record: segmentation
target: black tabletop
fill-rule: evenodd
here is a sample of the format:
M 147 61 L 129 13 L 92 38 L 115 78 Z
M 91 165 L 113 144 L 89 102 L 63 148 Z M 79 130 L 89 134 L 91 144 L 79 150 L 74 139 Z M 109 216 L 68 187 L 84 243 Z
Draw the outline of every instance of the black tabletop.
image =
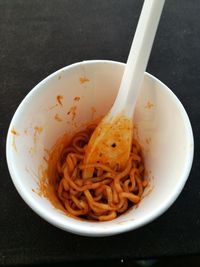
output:
M 26 205 L 18 194 L 12 183 L 7 167 L 5 154 L 6 136 L 9 124 L 15 110 L 26 94 L 41 80 L 54 71 L 72 63 L 88 59 L 107 59 L 125 62 L 136 27 L 143 0 L 15 0 L 0 0 L 0 145 L 0 264 L 12 264 L 44 262 L 55 262 L 63 260 L 75 261 L 84 259 L 89 260 L 96 259 L 143 258 L 173 255 L 186 255 L 200 252 L 200 161 L 200 142 L 199 138 L 200 130 L 200 90 L 200 5 L 198 0 L 167 0 L 148 66 L 148 71 L 160 79 L 169 86 L 182 102 L 190 118 L 193 127 L 195 142 L 195 154 L 193 166 L 188 180 L 184 189 L 179 198 L 166 213 L 153 222 L 137 230 L 111 237 L 97 238 L 82 237 L 67 233 L 54 227 L 46 222 L 37 215 Z

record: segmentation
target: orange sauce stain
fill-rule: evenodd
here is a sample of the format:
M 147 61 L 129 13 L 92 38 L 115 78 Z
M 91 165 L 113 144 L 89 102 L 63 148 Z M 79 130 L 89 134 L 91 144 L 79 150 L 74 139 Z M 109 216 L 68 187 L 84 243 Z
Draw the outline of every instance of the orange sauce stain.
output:
M 41 164 L 38 168 L 38 175 L 37 173 L 38 181 L 38 188 L 36 192 L 39 196 L 43 196 L 46 190 L 47 184 L 47 169 L 42 165 Z
M 15 151 L 17 152 L 16 141 L 14 137 L 13 140 L 12 145 Z
M 35 126 L 34 129 L 36 133 L 40 134 L 43 130 L 43 128 L 41 127 Z
M 16 135 L 20 135 L 19 134 L 14 127 L 11 129 L 11 133 L 16 136 Z
M 150 109 L 156 106 L 152 103 L 153 102 L 148 101 L 145 106 L 145 108 Z
M 56 104 L 52 106 L 48 109 L 51 110 L 55 108 L 58 107 L 58 104 Z
M 83 76 L 79 78 L 80 84 L 84 84 L 85 82 L 89 82 L 90 81 L 87 77 Z
M 56 98 L 58 103 L 58 104 L 62 106 L 63 104 L 62 105 L 63 96 L 59 95 L 58 94 Z
M 46 187 L 47 171 L 41 164 L 38 168 L 38 173 L 33 175 L 36 176 L 38 185 L 38 188 L 34 189 L 32 187 L 32 192 L 33 192 L 42 197 L 42 195 L 43 197 L 46 189 Z
M 58 115 L 60 114 L 56 114 L 54 117 L 54 119 L 58 121 L 59 122 L 63 121 L 62 120 L 62 118 Z
M 13 134 L 12 145 L 15 151 L 17 152 L 16 141 L 16 136 L 19 136 L 19 134 L 14 127 L 11 129 L 11 133 Z
M 31 190 L 40 196 L 47 198 L 56 209 L 58 209 L 66 214 L 71 217 L 63 207 L 61 203 L 57 197 L 57 194 L 55 189 L 56 187 L 56 182 L 54 179 L 50 179 L 50 178 L 55 176 L 51 174 L 55 172 L 56 164 L 60 155 L 62 148 L 63 147 L 59 144 L 63 144 L 65 146 L 69 143 L 71 138 L 66 134 L 65 135 L 58 139 L 56 143 L 50 151 L 48 149 L 44 149 L 45 152 L 49 154 L 49 158 L 48 161 L 45 156 L 45 161 L 47 160 L 48 166 L 46 168 L 42 165 L 39 166 L 38 171 L 37 177 L 38 181 L 38 187 L 35 191 L 35 189 Z
M 72 106 L 67 113 L 67 115 L 71 115 L 72 117 L 72 121 L 75 119 L 77 108 L 76 106 Z
M 42 133 L 43 129 L 42 127 L 35 126 L 34 129 L 34 144 L 38 143 L 37 142 L 37 136 Z
M 78 102 L 80 99 L 80 97 L 76 96 L 76 98 L 75 96 L 73 100 Z

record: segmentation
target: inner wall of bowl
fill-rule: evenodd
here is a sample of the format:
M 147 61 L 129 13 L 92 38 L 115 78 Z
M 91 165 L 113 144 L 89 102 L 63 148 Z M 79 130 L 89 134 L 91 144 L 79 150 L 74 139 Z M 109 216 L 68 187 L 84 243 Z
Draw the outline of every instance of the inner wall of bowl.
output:
M 40 215 L 50 218 L 53 213 L 52 223 L 57 224 L 56 219 L 61 228 L 67 228 L 71 231 L 76 232 L 73 227 L 95 227 L 96 231 L 100 230 L 103 224 L 104 229 L 133 222 L 141 221 L 166 202 L 179 183 L 182 172 L 182 168 L 185 164 L 189 148 L 186 125 L 181 114 L 181 109 L 177 104 L 173 94 L 162 84 L 146 74 L 138 101 L 134 118 L 136 133 L 143 148 L 146 167 L 146 175 L 151 181 L 139 206 L 122 215 L 111 222 L 97 223 L 81 222 L 68 217 L 51 205 L 49 201 L 36 193 L 43 170 L 47 167 L 46 160 L 48 153 L 58 138 L 67 132 L 72 133 L 84 128 L 87 123 L 96 119 L 103 115 L 110 109 L 118 90 L 124 66 L 123 64 L 111 62 L 100 62 L 86 63 L 82 62 L 60 70 L 41 82 L 25 99 L 19 108 L 11 125 L 16 131 L 17 135 L 10 133 L 10 156 L 18 185 L 19 191 L 27 192 L 27 198 L 35 203 L 34 209 L 39 211 Z

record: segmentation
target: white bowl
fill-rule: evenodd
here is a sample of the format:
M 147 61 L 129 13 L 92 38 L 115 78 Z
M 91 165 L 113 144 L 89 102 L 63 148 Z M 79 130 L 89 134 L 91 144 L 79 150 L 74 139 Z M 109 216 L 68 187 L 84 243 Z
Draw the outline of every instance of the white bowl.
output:
M 46 154 L 45 149 L 50 149 L 57 139 L 66 132 L 77 132 L 77 126 L 103 115 L 109 110 L 117 94 L 124 67 L 123 63 L 108 61 L 94 60 L 74 64 L 57 71 L 40 82 L 22 101 L 13 117 L 8 131 L 6 152 L 9 170 L 16 189 L 27 204 L 38 214 L 48 222 L 64 230 L 74 233 L 87 236 L 104 236 L 117 234 L 135 229 L 153 220 L 163 213 L 176 199 L 182 190 L 189 175 L 193 158 L 193 137 L 191 125 L 185 110 L 178 99 L 169 88 L 156 78 L 145 72 L 143 86 L 137 104 L 134 120 L 140 141 L 143 147 L 147 172 L 151 184 L 144 194 L 145 195 L 139 206 L 111 221 L 105 222 L 94 222 L 80 221 L 67 216 L 53 206 L 49 200 L 37 194 L 40 171 L 46 167 L 46 163 L 43 158 Z M 76 115 L 74 120 L 67 113 L 72 106 L 76 106 Z M 58 95 L 63 96 L 62 105 L 55 101 Z M 80 101 L 73 100 L 76 96 L 80 97 Z M 12 133 L 14 129 L 18 135 Z

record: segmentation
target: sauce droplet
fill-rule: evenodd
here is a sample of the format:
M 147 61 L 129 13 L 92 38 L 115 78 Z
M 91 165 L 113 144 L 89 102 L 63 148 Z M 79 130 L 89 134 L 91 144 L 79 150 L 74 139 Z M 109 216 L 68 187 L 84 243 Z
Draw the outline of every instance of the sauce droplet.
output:
M 86 77 L 84 76 L 79 78 L 80 84 L 84 84 L 85 82 L 89 82 L 90 80 Z
M 58 94 L 56 98 L 58 103 L 62 106 L 63 104 L 62 105 L 63 96 L 59 95 Z

